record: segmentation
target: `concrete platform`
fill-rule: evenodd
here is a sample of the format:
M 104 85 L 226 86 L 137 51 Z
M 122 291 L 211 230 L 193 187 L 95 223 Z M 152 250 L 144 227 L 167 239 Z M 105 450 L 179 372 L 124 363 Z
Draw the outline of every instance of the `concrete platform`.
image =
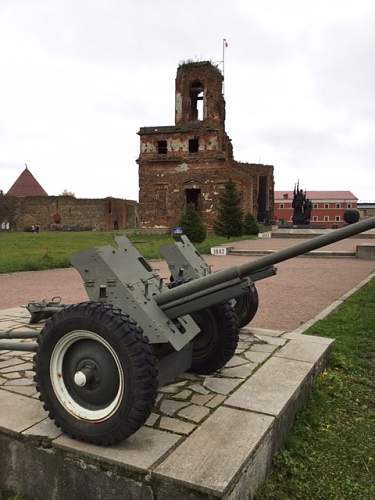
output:
M 334 229 L 319 229 L 307 228 L 303 229 L 299 228 L 293 228 L 283 229 L 277 228 L 272 230 L 271 234 L 271 238 L 312 238 L 319 235 L 326 234 L 336 230 Z M 350 238 L 369 239 L 375 239 L 375 230 L 372 229 Z
M 173 384 L 160 389 L 154 410 L 147 422 L 137 433 L 119 445 L 107 448 L 90 445 L 75 441 L 64 435 L 48 418 L 38 398 L 34 384 L 31 360 L 33 354 L 16 352 L 0 352 L 0 490 L 11 490 L 37 500 L 46 498 L 46 484 L 49 489 L 48 497 L 58 500 L 72 500 L 85 498 L 148 499 L 208 499 L 221 498 L 230 500 L 251 498 L 269 471 L 273 455 L 283 443 L 296 413 L 308 397 L 315 376 L 324 368 L 333 345 L 333 340 L 277 330 L 247 328 L 242 331 L 236 354 L 221 371 L 206 377 L 187 374 Z M 0 312 L 0 330 L 34 328 L 27 325 L 28 313 L 21 307 Z
M 322 258 L 338 258 L 342 257 L 346 258 L 351 257 L 356 258 L 356 251 L 338 251 L 340 250 L 333 251 L 315 250 L 302 255 L 298 256 L 298 258 L 314 258 L 318 257 Z M 231 255 L 246 256 L 259 256 L 273 254 L 278 250 L 250 250 L 230 249 L 227 253 Z M 361 246 L 357 246 L 357 248 L 361 248 Z
M 373 244 L 365 244 L 357 245 L 356 249 L 357 257 L 360 259 L 375 260 L 375 243 Z

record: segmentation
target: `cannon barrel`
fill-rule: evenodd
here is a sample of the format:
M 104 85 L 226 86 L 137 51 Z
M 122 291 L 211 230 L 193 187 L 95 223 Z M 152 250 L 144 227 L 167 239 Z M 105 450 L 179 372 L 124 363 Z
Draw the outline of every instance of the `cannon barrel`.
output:
M 166 310 L 173 304 L 184 302 L 190 297 L 195 297 L 206 290 L 215 292 L 224 284 L 238 282 L 255 272 L 265 268 L 305 253 L 371 229 L 375 227 L 375 217 L 373 217 L 333 231 L 328 234 L 318 236 L 314 238 L 292 246 L 256 260 L 222 270 L 209 275 L 189 282 L 164 292 L 154 298 L 155 300 L 162 309 Z

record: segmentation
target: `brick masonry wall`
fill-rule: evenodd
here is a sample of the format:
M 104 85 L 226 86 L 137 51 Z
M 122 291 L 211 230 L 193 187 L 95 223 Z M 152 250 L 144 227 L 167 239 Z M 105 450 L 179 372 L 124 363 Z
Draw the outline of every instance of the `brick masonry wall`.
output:
M 193 82 L 200 82 L 205 91 L 204 108 L 204 115 L 206 120 L 215 124 L 220 124 L 224 123 L 225 117 L 225 102 L 222 93 L 223 74 L 213 65 L 207 62 L 196 63 L 184 64 L 178 68 L 175 83 L 176 87 L 175 102 L 175 121 L 176 125 L 181 123 L 192 122 L 195 118 L 192 114 L 192 109 L 190 97 L 190 87 Z
M 273 167 L 269 165 L 248 164 L 234 161 L 231 141 L 225 130 L 225 102 L 222 92 L 223 76 L 217 68 L 207 61 L 180 65 L 177 71 L 175 101 L 175 126 L 144 127 L 140 129 L 139 180 L 140 223 L 142 228 L 163 228 L 168 229 L 178 224 L 189 200 L 189 190 L 199 190 L 197 206 L 204 222 L 210 230 L 217 216 L 218 202 L 225 183 L 230 179 L 234 181 L 241 196 L 243 211 L 252 213 L 258 217 L 259 180 L 261 176 L 268 178 L 263 209 L 272 218 L 274 191 Z M 203 116 L 198 119 L 194 101 L 197 87 L 199 90 L 203 105 Z M 195 152 L 188 147 L 191 139 L 197 141 L 198 147 Z
M 207 224 L 212 225 L 215 214 L 214 206 L 215 206 L 221 189 L 227 179 L 225 162 L 221 160 L 202 160 L 188 163 L 184 161 L 169 163 L 167 167 L 164 162 L 149 164 L 140 163 L 139 178 L 141 186 L 152 186 L 152 189 L 140 189 L 140 211 L 142 215 L 141 227 L 172 227 L 178 224 L 186 203 L 185 189 L 200 189 L 199 206 L 203 219 Z
M 47 230 L 55 228 L 69 228 L 79 230 L 90 230 L 94 229 L 103 230 L 123 229 L 136 227 L 138 222 L 138 204 L 133 201 L 112 198 L 100 199 L 79 199 L 67 196 L 48 196 L 46 197 L 31 197 L 13 198 L 13 212 L 10 216 L 11 228 L 18 230 L 27 230 L 33 225 L 39 225 L 42 230 Z
M 273 188 L 272 167 L 266 167 L 253 168 L 243 164 L 243 168 L 238 168 L 238 164 L 228 161 L 224 158 L 213 159 L 200 157 L 195 160 L 169 161 L 167 165 L 165 161 L 141 162 L 139 167 L 140 199 L 141 226 L 146 228 L 163 227 L 169 228 L 177 225 L 186 206 L 186 189 L 200 189 L 199 206 L 203 221 L 211 229 L 216 218 L 219 198 L 226 182 L 231 178 L 236 184 L 242 199 L 242 207 L 244 211 L 257 214 L 257 195 L 258 177 L 266 172 L 270 178 L 271 189 L 269 196 L 270 209 L 273 209 Z

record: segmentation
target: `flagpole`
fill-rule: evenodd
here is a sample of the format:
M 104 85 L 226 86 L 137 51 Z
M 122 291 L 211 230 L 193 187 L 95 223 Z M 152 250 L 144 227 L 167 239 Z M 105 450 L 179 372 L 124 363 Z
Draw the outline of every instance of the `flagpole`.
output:
M 222 55 L 223 73 L 223 88 L 222 86 L 223 93 L 223 97 L 224 95 L 224 90 L 225 80 L 224 76 L 225 70 L 225 48 L 226 40 L 224 37 L 222 40 Z

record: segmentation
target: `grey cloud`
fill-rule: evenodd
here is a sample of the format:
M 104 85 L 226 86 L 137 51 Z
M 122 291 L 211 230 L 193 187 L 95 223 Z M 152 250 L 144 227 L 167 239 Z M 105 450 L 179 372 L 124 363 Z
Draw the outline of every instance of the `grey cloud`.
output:
M 328 131 L 317 131 L 306 129 L 290 128 L 284 127 L 279 129 L 271 128 L 262 131 L 257 134 L 257 137 L 261 140 L 267 143 L 271 143 L 274 147 L 304 151 L 314 151 L 318 149 L 321 152 L 328 149 L 337 147 L 338 141 L 334 134 L 333 134 Z
M 174 119 L 174 79 L 178 61 L 191 58 L 221 60 L 221 39 L 226 36 L 229 43 L 226 60 L 227 131 L 233 140 L 235 157 L 249 162 L 264 161 L 275 165 L 276 187 L 285 188 L 295 181 L 296 174 L 311 189 L 350 188 L 359 196 L 375 198 L 373 175 L 375 116 L 374 86 L 375 5 L 365 0 L 350 1 L 236 0 L 181 0 L 174 2 L 167 0 L 63 0 L 3 0 L 0 4 L 0 104 L 1 108 L 0 153 L 2 179 L 10 185 L 16 169 L 4 168 L 9 163 L 22 167 L 24 154 L 48 192 L 61 192 L 61 179 L 51 175 L 51 165 L 71 178 L 71 189 L 78 194 L 137 197 L 137 166 L 134 161 L 139 147 L 137 132 L 140 126 L 171 124 Z M 89 187 L 86 182 L 88 170 L 91 174 Z M 101 175 L 106 164 L 106 176 Z

